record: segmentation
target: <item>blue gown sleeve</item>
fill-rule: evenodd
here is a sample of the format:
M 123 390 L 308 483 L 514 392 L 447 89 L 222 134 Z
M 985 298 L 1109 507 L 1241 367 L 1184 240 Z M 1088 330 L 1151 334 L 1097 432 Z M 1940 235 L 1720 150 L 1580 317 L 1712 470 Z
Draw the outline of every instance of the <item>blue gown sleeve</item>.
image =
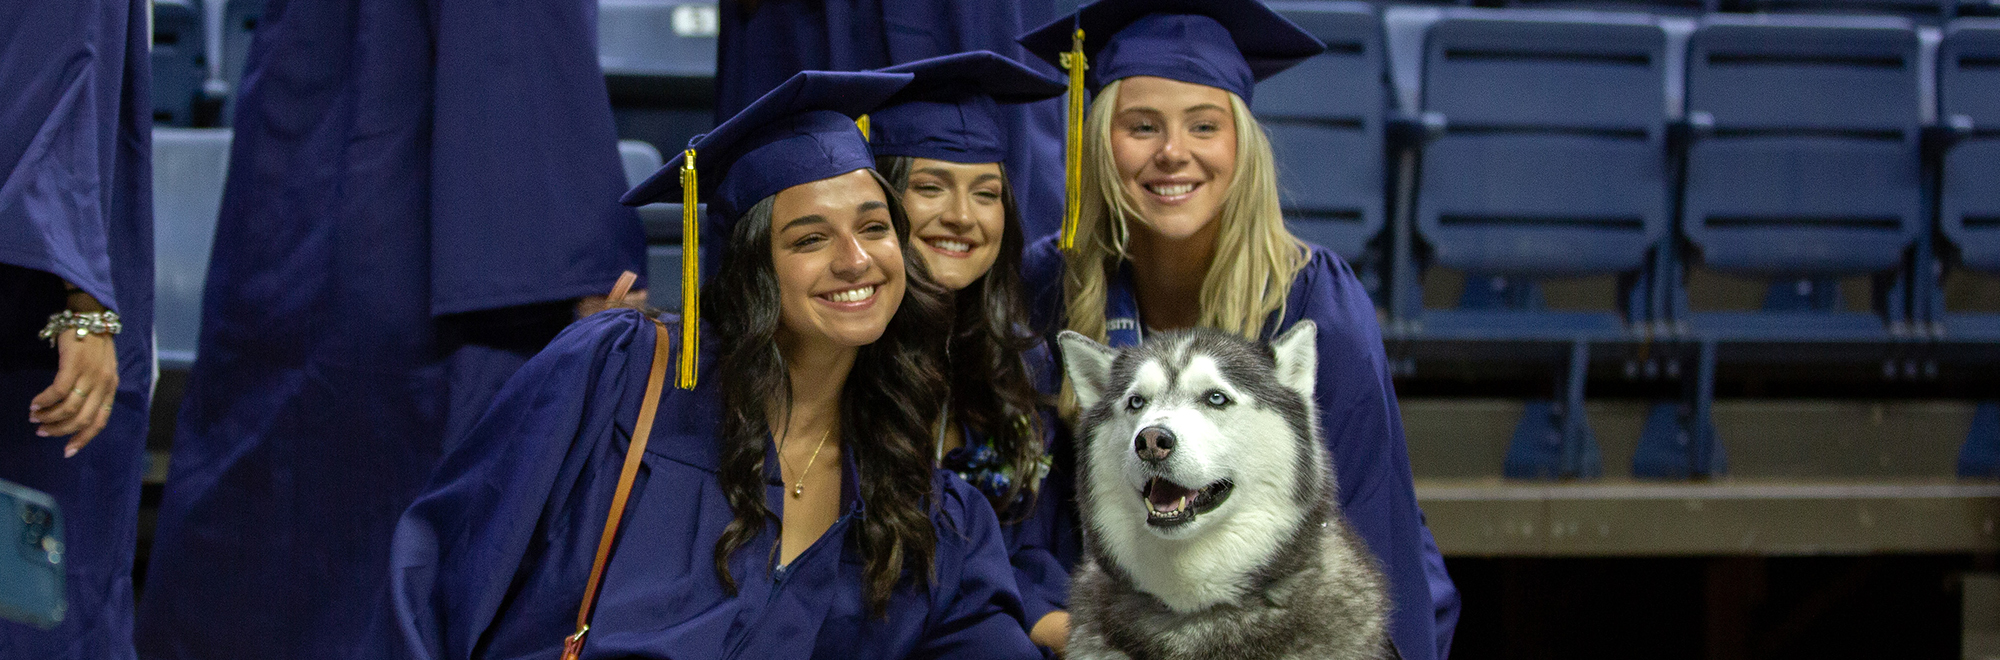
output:
M 1023 303 L 1028 311 L 1031 329 L 1052 343 L 1055 335 L 1062 329 L 1064 307 L 1062 280 L 1065 270 L 1064 257 L 1057 244 L 1057 236 L 1049 236 L 1033 242 L 1024 249 L 1021 270 L 1023 286 Z M 1053 365 L 1042 373 L 1053 379 L 1060 379 L 1059 365 Z M 1052 393 L 1057 390 L 1045 387 L 1045 393 Z
M 1081 555 L 1073 502 L 1072 464 L 1067 433 L 1052 409 L 1041 410 L 1045 448 L 1053 459 L 1049 474 L 1044 479 L 1032 510 L 1023 518 L 1004 527 L 1030 631 L 1048 613 L 1067 609 L 1069 574 Z M 1023 356 L 1029 367 L 1030 379 L 1044 394 L 1052 394 L 1055 365 L 1045 342 Z
M 623 270 L 644 274 L 644 230 L 633 210 L 616 203 L 627 187 L 617 148 L 617 133 L 595 45 L 597 3 L 591 0 L 515 3 L 488 1 L 432 2 L 435 67 L 431 160 L 431 313 L 442 315 L 572 299 L 607 292 Z
M 938 530 L 937 581 L 933 586 L 933 607 L 923 641 L 906 657 L 912 660 L 929 658 L 1014 659 L 1045 657 L 1029 640 L 1013 571 L 997 518 L 983 495 L 962 480 L 940 471 L 939 487 L 943 526 Z
M 1050 613 L 1067 609 L 1067 601 L 1070 565 L 1058 557 L 1065 533 L 1071 529 L 1060 500 L 1067 491 L 1067 480 L 1047 480 L 1029 517 L 1009 525 L 1007 531 L 1010 560 L 1023 605 L 1025 622 L 1029 630 Z
M 1456 594 L 1424 523 L 1415 495 L 1401 419 L 1373 305 L 1361 283 L 1345 263 L 1324 249 L 1315 248 L 1312 258 L 1295 283 L 1285 326 L 1300 318 L 1311 318 L 1319 325 L 1316 397 L 1325 437 L 1334 460 L 1339 502 L 1349 522 L 1380 560 L 1392 589 L 1391 637 L 1404 658 L 1411 660 L 1438 658 L 1456 617 L 1455 606 L 1447 612 L 1436 607 L 1436 594 L 1448 593 L 1455 604 Z
M 1426 576 L 1431 592 L 1434 617 L 1437 654 L 1439 660 L 1448 658 L 1462 606 L 1462 599 L 1447 571 L 1440 552 L 1431 533 L 1426 526 L 1424 530 Z
M 511 596 L 516 578 L 534 559 L 538 529 L 546 515 L 569 510 L 567 500 L 590 488 L 582 482 L 592 460 L 617 459 L 621 449 L 606 439 L 632 397 L 632 385 L 643 387 L 653 347 L 651 323 L 631 310 L 598 313 L 571 326 L 513 377 L 469 435 L 441 464 L 427 489 L 400 518 L 392 541 L 386 622 L 375 629 L 376 656 L 430 660 L 473 658 Z M 550 658 L 568 633 L 583 586 L 580 575 L 571 598 L 537 597 L 542 617 L 508 616 L 510 639 L 546 639 Z M 602 526 L 602 518 L 573 524 Z

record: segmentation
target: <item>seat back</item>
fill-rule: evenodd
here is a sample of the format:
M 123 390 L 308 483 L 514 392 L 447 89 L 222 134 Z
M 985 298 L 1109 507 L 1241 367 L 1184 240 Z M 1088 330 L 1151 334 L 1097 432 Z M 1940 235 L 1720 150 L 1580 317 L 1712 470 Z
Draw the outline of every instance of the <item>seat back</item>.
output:
M 1879 14 L 1900 15 L 1934 24 L 1941 18 L 1947 18 L 1957 13 L 1958 0 L 1731 0 L 1741 11 L 1803 13 L 1856 14 Z
M 1939 115 L 1946 122 L 1971 127 L 1965 139 L 1952 147 L 1944 156 L 1940 202 L 1940 230 L 1957 251 L 1962 266 L 1990 273 L 2000 273 L 2000 19 L 1984 18 L 1957 20 L 1946 29 L 1939 56 Z
M 197 7 L 188 0 L 157 0 L 153 5 L 153 44 L 150 56 L 152 68 L 151 92 L 154 124 L 168 126 L 192 126 L 194 106 L 204 78 L 204 46 L 202 24 Z
M 1490 274 L 1577 275 L 1635 271 L 1669 228 L 1666 178 L 1665 32 L 1647 15 L 1599 12 L 1450 9 L 1426 37 L 1421 108 L 1428 117 L 1442 118 L 1446 130 L 1423 146 L 1415 218 L 1437 265 Z
M 600 63 L 607 75 L 685 78 L 713 78 L 716 72 L 717 33 L 719 22 L 718 8 L 715 2 L 683 0 L 600 0 L 598 15 L 598 47 Z
M 204 284 L 229 161 L 231 132 L 227 129 L 156 128 L 153 133 L 152 173 L 153 178 L 156 309 L 154 325 L 157 341 L 157 351 L 162 368 L 185 369 L 193 363 L 198 342 Z
M 650 305 L 664 309 L 676 309 L 681 299 L 682 251 L 680 240 L 682 235 L 682 205 L 675 203 L 653 203 L 638 208 L 638 215 L 645 228 L 647 244 L 647 268 Z M 637 186 L 663 166 L 662 154 L 652 144 L 638 140 L 620 140 L 619 150 L 624 172 L 629 186 Z
M 648 142 L 637 140 L 620 140 L 618 145 L 622 168 L 629 187 L 635 187 L 642 183 L 663 165 L 663 158 L 658 149 Z
M 1909 21 L 1894 17 L 1714 16 L 1704 19 L 1690 39 L 1687 73 L 1686 115 L 1697 132 L 1688 149 L 1682 227 L 1708 268 L 1774 276 L 1843 275 L 1893 270 L 1924 227 L 1920 170 L 1919 39 Z
M 1300 238 L 1327 248 L 1350 260 L 1357 259 L 1386 223 L 1384 172 L 1384 122 L 1387 104 L 1385 61 L 1381 22 L 1374 6 L 1358 2 L 1271 2 L 1270 7 L 1329 45 L 1327 51 L 1257 85 L 1253 111 L 1272 142 L 1284 214 L 1290 229 Z

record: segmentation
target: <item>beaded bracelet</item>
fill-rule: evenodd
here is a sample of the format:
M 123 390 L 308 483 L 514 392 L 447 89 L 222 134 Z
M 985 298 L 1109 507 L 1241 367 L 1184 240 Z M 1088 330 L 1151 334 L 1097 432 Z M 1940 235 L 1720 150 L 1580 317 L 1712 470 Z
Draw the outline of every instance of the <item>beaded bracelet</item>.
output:
M 79 340 L 91 334 L 116 335 L 122 331 L 122 322 L 115 312 L 108 310 L 93 312 L 75 312 L 66 310 L 50 316 L 47 324 L 37 335 L 39 339 L 48 340 L 53 347 L 56 335 L 69 330 L 74 330 Z

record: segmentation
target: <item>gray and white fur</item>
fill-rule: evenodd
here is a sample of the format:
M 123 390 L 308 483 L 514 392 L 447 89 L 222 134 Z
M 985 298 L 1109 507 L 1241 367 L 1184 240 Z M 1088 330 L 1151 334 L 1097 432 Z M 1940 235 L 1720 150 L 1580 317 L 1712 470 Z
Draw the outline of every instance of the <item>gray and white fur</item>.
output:
M 1260 660 L 1286 658 L 1374 659 L 1396 657 L 1386 638 L 1386 580 L 1334 505 L 1335 479 L 1314 408 L 1316 327 L 1304 320 L 1266 345 L 1207 330 L 1162 333 L 1135 347 L 1115 351 L 1068 330 L 1059 335 L 1062 357 L 1078 399 L 1078 502 L 1084 526 L 1086 556 L 1072 582 L 1069 659 L 1121 659 L 1163 660 L 1186 659 Z

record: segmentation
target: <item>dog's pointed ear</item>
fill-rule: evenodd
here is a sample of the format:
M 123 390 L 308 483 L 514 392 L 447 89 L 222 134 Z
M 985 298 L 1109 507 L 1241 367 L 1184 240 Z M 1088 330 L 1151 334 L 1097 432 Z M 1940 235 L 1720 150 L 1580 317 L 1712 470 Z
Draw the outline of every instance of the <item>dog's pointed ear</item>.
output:
M 1102 398 L 1116 354 L 1113 350 L 1077 332 L 1065 330 L 1058 335 L 1058 341 L 1066 371 L 1077 397 L 1079 407 L 1085 409 L 1092 408 Z
M 1302 319 L 1272 341 L 1270 345 L 1276 364 L 1276 375 L 1279 382 L 1308 399 L 1313 398 L 1317 371 L 1316 323 L 1308 319 Z

